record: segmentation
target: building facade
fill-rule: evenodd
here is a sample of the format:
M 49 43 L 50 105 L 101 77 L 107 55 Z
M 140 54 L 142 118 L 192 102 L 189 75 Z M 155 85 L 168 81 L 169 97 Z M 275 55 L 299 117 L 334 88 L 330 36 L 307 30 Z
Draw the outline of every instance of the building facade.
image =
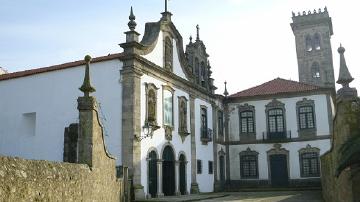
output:
M 282 186 L 319 186 L 320 178 L 320 166 L 319 156 L 329 150 L 332 131 L 334 81 L 330 40 L 332 33 L 332 25 L 327 10 L 295 16 L 291 25 L 295 36 L 300 82 L 285 80 L 279 78 L 229 96 L 227 91 L 222 95 L 216 95 L 210 64 L 204 43 L 201 39 L 198 25 L 196 38 L 183 47 L 184 42 L 181 35 L 171 20 L 172 13 L 164 11 L 160 20 L 156 22 L 146 23 L 145 32 L 141 40 L 136 28 L 135 16 L 131 8 L 125 42 L 120 44 L 124 52 L 95 58 L 91 62 L 91 79 L 97 90 L 94 94 L 97 98 L 107 148 L 117 159 L 117 164 L 128 167 L 136 199 L 203 192 L 210 192 L 235 187 Z M 0 155 L 17 156 L 30 159 L 41 159 L 53 161 L 64 161 L 69 158 L 67 151 L 68 134 L 64 129 L 73 123 L 78 123 L 75 99 L 81 95 L 77 89 L 82 83 L 84 60 L 60 65 L 0 75 L 0 91 L 3 97 L 0 101 Z M 54 133 L 48 134 L 49 129 Z M 72 158 L 76 158 L 76 151 Z

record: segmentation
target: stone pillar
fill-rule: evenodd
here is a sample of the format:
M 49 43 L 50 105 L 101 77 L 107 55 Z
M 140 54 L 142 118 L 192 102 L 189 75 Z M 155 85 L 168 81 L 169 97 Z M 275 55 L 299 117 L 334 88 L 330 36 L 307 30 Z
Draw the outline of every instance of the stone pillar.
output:
M 158 180 L 157 197 L 162 197 L 164 196 L 163 192 L 162 183 L 163 178 L 162 175 L 163 174 L 162 170 L 162 166 L 163 160 L 158 160 L 157 163 L 157 170 L 158 174 L 157 172 Z
M 218 122 L 217 124 L 218 118 L 218 107 L 214 104 L 212 104 L 213 122 L 213 166 L 214 184 L 214 191 L 219 191 L 218 173 L 217 170 L 217 160 L 218 162 L 217 155 L 217 143 L 219 139 L 218 136 L 219 138 L 218 130 L 219 132 L 218 126 Z
M 181 195 L 181 194 L 179 190 L 180 184 L 180 180 L 179 173 L 180 175 L 179 168 L 179 161 L 175 161 L 174 164 L 175 162 L 175 195 Z
M 195 97 L 194 95 L 190 95 L 190 116 L 191 136 L 191 184 L 190 193 L 193 194 L 199 193 L 199 189 L 198 184 L 196 178 L 197 173 L 196 166 L 196 148 L 195 129 Z
M 121 69 L 122 85 L 122 157 L 123 157 L 122 161 L 123 165 L 129 168 L 129 175 L 132 180 L 136 200 L 145 199 L 145 194 L 144 189 L 141 183 L 141 142 L 136 138 L 141 135 L 141 108 L 140 110 L 141 102 L 140 96 L 141 88 L 141 77 L 140 64 L 137 63 L 134 58 L 130 58 L 124 61 L 124 66 L 122 71 Z
M 188 161 L 185 161 L 185 195 L 188 195 L 189 194 L 188 190 L 187 175 L 188 174 L 187 169 Z
M 224 115 L 225 121 L 224 125 L 225 133 L 225 142 L 228 143 L 230 138 L 229 129 L 229 120 L 230 118 L 228 105 L 229 104 L 225 103 L 224 110 Z M 231 180 L 230 177 L 230 159 L 229 144 L 226 144 L 226 160 L 225 162 L 226 184 L 229 185 Z M 226 100 L 225 101 L 226 103 Z

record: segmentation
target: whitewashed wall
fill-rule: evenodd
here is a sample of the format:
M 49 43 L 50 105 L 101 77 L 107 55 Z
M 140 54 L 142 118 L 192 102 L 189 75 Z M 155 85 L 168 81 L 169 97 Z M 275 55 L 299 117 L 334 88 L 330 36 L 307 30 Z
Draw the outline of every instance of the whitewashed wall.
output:
M 78 122 L 77 97 L 82 96 L 82 92 L 78 88 L 82 85 L 85 69 L 85 65 L 71 68 L 28 76 L 4 81 L 0 81 L 0 92 L 1 96 L 0 103 L 0 155 L 11 156 L 16 156 L 29 159 L 41 159 L 55 161 L 63 161 L 64 128 L 70 124 Z M 101 106 L 100 113 L 100 117 L 105 128 L 106 134 L 105 138 L 107 147 L 110 153 L 117 158 L 117 164 L 121 164 L 121 126 L 122 86 L 119 82 L 122 64 L 118 59 L 91 64 L 91 82 L 97 91 L 93 94 L 97 99 Z M 29 134 L 24 127 L 24 113 L 36 113 L 35 128 L 35 134 Z
M 319 136 L 324 135 L 330 135 L 330 131 L 328 118 L 327 114 L 332 112 L 328 112 L 327 100 L 325 94 L 321 94 L 319 95 L 315 95 L 298 97 L 286 98 L 282 98 L 276 99 L 285 104 L 286 122 L 286 130 L 290 130 L 292 138 L 298 137 L 298 130 L 296 108 L 296 102 L 301 101 L 304 97 L 310 100 L 314 100 L 315 104 L 315 111 L 317 135 Z M 267 100 L 261 100 L 236 103 L 229 104 L 230 116 L 229 129 L 230 137 L 230 141 L 239 141 L 240 139 L 239 130 L 240 132 L 239 123 L 239 112 L 237 107 L 246 103 L 255 107 L 255 111 L 256 139 L 263 139 L 263 132 L 267 131 L 266 118 L 266 113 L 265 111 L 267 103 L 268 104 L 273 100 L 269 99 Z
M 161 128 L 155 131 L 152 138 L 147 138 L 141 141 L 141 182 L 144 187 L 144 191 L 147 193 L 148 189 L 147 174 L 147 163 L 146 159 L 149 151 L 155 148 L 158 154 L 158 158 L 162 158 L 162 151 L 168 142 L 165 138 L 165 132 L 163 126 L 163 98 L 162 94 L 163 90 L 162 86 L 167 84 L 166 83 L 146 75 L 141 77 L 141 125 L 143 126 L 145 122 L 146 110 L 146 100 L 145 83 L 152 83 L 160 89 L 157 92 L 157 123 Z M 191 176 L 191 138 L 189 134 L 183 143 L 178 132 L 179 121 L 178 104 L 178 96 L 184 96 L 188 99 L 187 114 L 188 131 L 190 132 L 190 109 L 189 94 L 173 86 L 169 85 L 175 90 L 174 93 L 174 129 L 172 133 L 172 139 L 170 142 L 174 150 L 176 160 L 180 159 L 179 158 L 179 153 L 182 152 L 184 153 L 188 162 L 186 170 L 187 185 L 187 189 L 190 194 Z
M 212 112 L 212 108 L 211 104 L 208 103 L 203 100 L 197 99 L 195 99 L 195 133 L 196 151 L 196 155 L 197 155 L 196 159 L 202 160 L 202 174 L 197 174 L 197 180 L 199 187 L 200 192 L 209 192 L 213 191 L 213 187 L 214 179 L 213 174 L 209 174 L 208 169 L 208 161 L 214 161 L 213 156 L 213 141 L 210 142 L 206 145 L 203 144 L 200 139 L 201 135 L 200 131 L 201 129 L 201 106 L 206 106 L 207 108 L 207 120 L 208 128 L 212 130 L 213 129 L 213 125 L 212 118 L 213 120 Z
M 240 173 L 240 158 L 239 153 L 246 150 L 248 148 L 259 153 L 258 158 L 259 180 L 265 180 L 269 179 L 268 170 L 269 167 L 267 157 L 267 152 L 273 148 L 273 144 L 248 144 L 246 145 L 231 145 L 229 150 L 230 154 L 230 176 L 231 180 L 241 180 Z M 289 179 L 300 179 L 299 149 L 305 148 L 308 144 L 312 147 L 320 148 L 320 156 L 330 149 L 330 142 L 329 138 L 324 140 L 319 140 L 298 142 L 284 143 L 281 144 L 283 148 L 289 151 L 289 164 L 290 168 Z
M 161 30 L 154 49 L 151 53 L 148 54 L 143 56 L 145 58 L 157 65 L 161 67 L 164 67 L 163 52 L 164 54 L 164 32 L 162 31 Z M 187 80 L 187 79 L 180 64 L 180 58 L 178 54 L 177 43 L 175 39 L 172 39 L 173 47 L 173 73 L 182 78 Z

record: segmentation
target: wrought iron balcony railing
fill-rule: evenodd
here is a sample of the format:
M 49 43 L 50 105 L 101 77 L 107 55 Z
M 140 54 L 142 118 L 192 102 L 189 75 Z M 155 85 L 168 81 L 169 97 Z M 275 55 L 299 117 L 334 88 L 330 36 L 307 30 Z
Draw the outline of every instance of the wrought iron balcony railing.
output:
M 207 142 L 205 143 L 210 142 L 212 141 L 212 130 L 208 128 L 201 128 L 201 141 L 203 142 Z
M 292 138 L 291 135 L 291 131 L 289 130 L 290 131 L 274 132 L 268 132 L 270 131 L 263 132 L 263 141 L 276 142 L 288 141 L 289 140 Z

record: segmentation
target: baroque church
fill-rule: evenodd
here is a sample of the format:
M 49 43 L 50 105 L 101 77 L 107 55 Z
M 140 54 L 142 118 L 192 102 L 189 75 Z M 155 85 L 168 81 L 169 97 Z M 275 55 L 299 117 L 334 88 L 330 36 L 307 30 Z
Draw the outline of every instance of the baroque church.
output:
M 142 39 L 136 29 L 136 18 L 131 7 L 125 42 L 120 44 L 124 52 L 93 58 L 91 62 L 91 81 L 96 90 L 93 94 L 97 98 L 101 122 L 104 130 L 107 150 L 117 159 L 117 165 L 128 167 L 135 198 L 139 199 L 213 191 L 237 189 L 245 187 L 293 187 L 320 186 L 320 162 L 319 157 L 330 149 L 334 111 L 335 81 L 330 39 L 333 34 L 332 22 L 327 9 L 306 13 L 293 14 L 291 27 L 295 37 L 299 76 L 299 82 L 277 78 L 254 87 L 229 95 L 226 89 L 223 95 L 215 94 L 214 80 L 205 44 L 200 38 L 198 25 L 196 39 L 191 39 L 184 48 L 183 38 L 171 19 L 172 15 L 166 8 L 159 21 L 146 23 Z M 0 155 L 63 162 L 77 162 L 77 127 L 76 99 L 81 93 L 77 88 L 81 86 L 85 61 L 82 60 L 63 64 L 11 73 L 4 72 L 0 77 L 0 91 L 3 96 L 0 102 Z

